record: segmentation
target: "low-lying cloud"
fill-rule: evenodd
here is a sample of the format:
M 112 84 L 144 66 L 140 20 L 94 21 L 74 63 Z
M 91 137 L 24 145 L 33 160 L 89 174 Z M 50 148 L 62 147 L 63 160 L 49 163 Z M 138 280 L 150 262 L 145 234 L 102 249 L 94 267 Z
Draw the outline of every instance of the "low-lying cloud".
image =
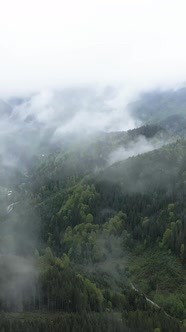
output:
M 0 299 L 1 303 L 7 311 L 23 311 L 24 307 L 24 304 L 33 301 L 33 294 L 36 294 L 36 288 L 37 272 L 32 259 L 13 255 L 0 255 L 0 268 L 2 272 L 0 276 Z M 31 307 L 27 309 L 31 309 Z
M 92 87 L 81 88 L 74 88 L 64 89 L 60 91 L 45 90 L 25 98 L 10 99 L 0 104 L 0 149 L 1 161 L 5 166 L 18 165 L 21 158 L 22 163 L 21 167 L 24 167 L 24 161 L 38 153 L 43 154 L 43 147 L 52 144 L 61 144 L 66 136 L 72 136 L 77 135 L 84 140 L 87 134 L 93 135 L 99 132 L 108 131 L 128 130 L 134 128 L 138 122 L 129 114 L 128 105 L 130 101 L 130 94 L 127 90 L 122 92 L 112 87 L 107 87 L 100 89 Z
M 56 91 L 46 90 L 32 96 L 27 100 L 14 108 L 13 113 L 14 119 L 16 116 L 19 120 L 32 122 L 37 121 L 37 123 L 41 124 L 46 128 L 55 128 L 55 132 L 56 136 L 62 134 L 69 134 L 76 132 L 80 133 L 86 132 L 124 130 L 127 130 L 135 127 L 135 122 L 130 115 L 127 109 L 127 106 L 130 101 L 130 97 L 127 92 L 123 92 L 123 97 L 122 102 L 119 98 L 120 90 L 116 90 L 115 88 L 107 87 L 100 89 L 92 87 L 78 88 L 79 87 Z
M 161 148 L 164 145 L 171 142 L 171 140 L 170 139 L 166 140 L 162 137 L 156 137 L 152 139 L 148 139 L 144 136 L 138 136 L 138 138 L 128 144 L 124 147 L 120 147 L 111 153 L 108 159 L 108 164 L 111 165 L 115 163 L 116 162 L 127 159 L 130 157 L 136 156 L 153 150 Z

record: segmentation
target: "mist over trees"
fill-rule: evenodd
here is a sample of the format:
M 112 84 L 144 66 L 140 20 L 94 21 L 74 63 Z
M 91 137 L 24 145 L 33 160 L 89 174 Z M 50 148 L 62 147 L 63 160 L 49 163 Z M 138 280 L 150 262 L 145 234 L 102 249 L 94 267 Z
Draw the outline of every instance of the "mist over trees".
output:
M 66 128 L 71 131 L 61 130 L 64 118 L 56 115 L 47 120 L 48 115 L 51 111 L 51 96 L 44 96 L 44 102 L 35 96 L 30 100 L 12 100 L 6 111 L 2 111 L 2 132 L 1 150 L 0 225 L 0 327 L 2 331 L 42 330 L 49 331 L 126 331 L 185 331 L 186 299 L 185 289 L 186 277 L 185 267 L 186 261 L 186 225 L 185 221 L 186 205 L 186 146 L 183 122 L 167 119 L 168 127 L 160 114 L 157 122 L 146 121 L 140 127 L 126 131 L 106 130 L 105 121 L 101 130 L 92 129 L 85 132 L 78 121 L 77 131 L 73 132 L 77 115 L 67 113 Z M 100 100 L 95 102 L 96 107 L 103 105 Z M 40 107 L 41 113 L 37 113 L 34 107 Z M 181 128 L 181 138 L 175 124 Z M 79 92 L 76 93 L 74 103 L 78 100 Z M 110 109 L 110 116 L 115 111 Z

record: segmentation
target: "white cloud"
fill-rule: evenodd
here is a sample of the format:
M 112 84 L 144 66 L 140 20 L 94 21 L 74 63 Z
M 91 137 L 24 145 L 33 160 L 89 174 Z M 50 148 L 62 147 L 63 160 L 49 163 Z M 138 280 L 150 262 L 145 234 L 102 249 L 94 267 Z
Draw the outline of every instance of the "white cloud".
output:
M 116 90 L 109 88 L 102 89 L 90 87 L 83 88 L 69 89 L 64 89 L 59 92 L 57 91 L 45 90 L 28 98 L 26 101 L 14 107 L 11 118 L 11 126 L 17 124 L 19 131 L 21 126 L 25 126 L 27 122 L 28 128 L 33 126 L 33 130 L 37 124 L 41 124 L 43 126 L 39 130 L 52 129 L 53 131 L 55 140 L 65 134 L 80 133 L 94 133 L 100 131 L 110 131 L 127 130 L 135 127 L 136 125 L 135 119 L 133 119 L 128 111 L 127 106 L 131 96 L 130 91 L 121 89 Z M 2 127 L 6 127 L 4 123 Z M 8 124 L 10 121 L 8 117 Z
M 5 95 L 40 90 L 44 88 L 59 88 L 66 85 L 90 83 L 123 83 L 139 90 L 158 86 L 170 86 L 184 81 L 186 77 L 186 52 L 185 37 L 186 23 L 185 18 L 186 4 L 184 0 L 140 0 L 68 0 L 35 0 L 31 1 L 19 0 L 1 0 L 0 27 L 0 95 Z
M 158 149 L 164 145 L 169 143 L 174 140 L 161 137 L 161 136 L 150 139 L 148 139 L 144 136 L 138 136 L 136 140 L 129 142 L 128 146 L 122 147 L 123 146 L 120 147 L 116 150 L 111 153 L 108 159 L 108 164 L 111 165 L 115 163 L 116 162 L 127 159 L 130 157 L 136 156 L 153 150 Z

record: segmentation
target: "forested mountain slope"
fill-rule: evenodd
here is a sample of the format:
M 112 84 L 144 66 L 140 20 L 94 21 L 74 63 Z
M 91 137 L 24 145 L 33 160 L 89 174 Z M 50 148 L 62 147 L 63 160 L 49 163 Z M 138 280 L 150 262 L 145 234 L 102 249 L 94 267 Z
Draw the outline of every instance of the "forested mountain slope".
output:
M 177 134 L 158 125 L 146 125 L 127 132 L 100 133 L 68 140 L 53 148 L 37 150 L 23 167 L 7 166 L 2 162 L 0 176 L 1 180 L 0 197 L 0 247 L 1 251 L 0 264 L 1 271 L 0 284 L 0 308 L 2 312 L 0 322 L 0 330 L 8 332 L 12 329 L 16 331 L 43 331 L 127 331 L 157 331 L 166 332 L 185 331 L 186 303 L 186 220 L 186 140 L 177 139 Z
M 172 191 L 176 192 L 176 184 L 180 186 L 180 182 L 184 183 L 186 156 L 186 140 L 179 140 L 169 145 L 166 145 L 161 148 L 148 153 L 142 154 L 136 157 L 128 158 L 127 160 L 116 163 L 110 167 L 107 168 L 97 176 L 101 179 L 104 179 L 111 182 L 119 183 L 122 187 L 124 191 L 129 192 L 144 192 L 153 191 L 155 187 L 159 189 L 164 189 L 168 191 L 169 187 Z
M 133 115 L 142 121 L 146 123 L 157 123 L 163 121 L 172 116 L 177 115 L 179 120 L 180 114 L 184 120 L 184 125 L 186 120 L 185 115 L 186 117 L 186 89 L 184 86 L 183 88 L 174 90 L 158 90 L 147 92 L 142 94 L 139 99 L 135 102 L 131 103 L 130 108 Z

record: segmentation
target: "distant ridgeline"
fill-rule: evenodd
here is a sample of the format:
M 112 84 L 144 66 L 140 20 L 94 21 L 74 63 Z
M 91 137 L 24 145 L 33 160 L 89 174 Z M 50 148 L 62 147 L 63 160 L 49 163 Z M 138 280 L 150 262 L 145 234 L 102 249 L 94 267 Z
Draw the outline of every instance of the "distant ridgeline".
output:
M 186 88 L 176 90 L 160 91 L 153 91 L 142 94 L 140 99 L 130 105 L 132 115 L 140 120 L 144 123 L 158 123 L 167 129 L 176 134 L 182 133 L 181 134 L 185 135 L 186 131 Z

